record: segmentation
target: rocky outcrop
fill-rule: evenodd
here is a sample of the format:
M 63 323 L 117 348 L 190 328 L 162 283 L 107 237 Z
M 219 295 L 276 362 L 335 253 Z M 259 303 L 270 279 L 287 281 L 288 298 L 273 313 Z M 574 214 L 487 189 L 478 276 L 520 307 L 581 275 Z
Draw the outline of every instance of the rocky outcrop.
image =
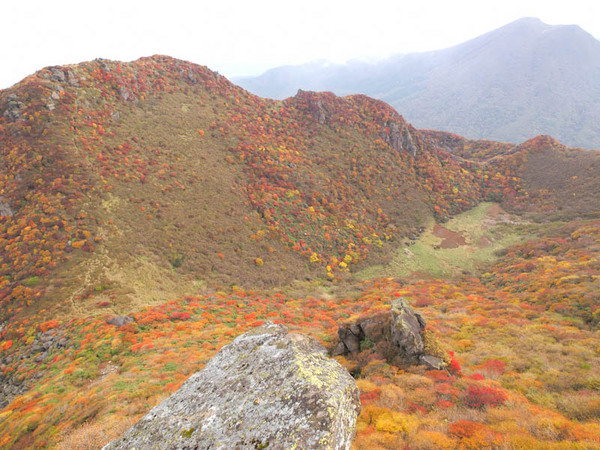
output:
M 11 208 L 9 204 L 4 200 L 2 196 L 0 196 L 0 217 L 6 217 L 13 216 L 14 212 Z
M 14 121 L 22 119 L 22 112 L 24 108 L 24 103 L 19 100 L 16 94 L 9 94 L 6 98 L 6 102 L 3 113 L 3 116 L 9 119 Z
M 360 352 L 365 347 L 377 342 L 391 340 L 391 322 L 389 312 L 379 312 L 374 315 L 362 318 L 354 322 L 342 324 L 338 329 L 338 334 L 340 341 L 334 351 L 334 356 L 348 354 L 352 354 Z
M 422 315 L 414 310 L 404 298 L 398 298 L 393 301 L 391 307 L 392 324 L 391 327 L 391 339 L 394 346 L 398 348 L 400 353 L 404 359 L 410 362 L 418 361 L 419 357 L 424 355 L 424 342 L 422 334 L 425 329 L 426 323 Z
M 127 432 L 122 438 L 107 445 L 104 449 L 255 449 L 259 448 L 278 449 L 298 448 L 341 449 L 350 448 L 360 407 L 357 388 L 353 378 L 334 360 L 329 359 L 324 348 L 314 338 L 289 332 L 285 326 L 268 323 L 239 337 L 225 347 L 206 365 L 205 369 L 195 374 L 174 394 L 152 410 Z
M 116 316 L 111 318 L 106 321 L 107 324 L 114 325 L 119 328 L 128 324 L 134 321 L 135 320 L 131 317 L 127 316 Z
M 57 329 L 53 329 L 45 332 L 38 332 L 36 338 L 31 345 L 22 346 L 16 351 L 4 353 L 0 360 L 0 410 L 7 405 L 17 396 L 22 394 L 28 390 L 30 384 L 35 380 L 41 378 L 44 374 L 43 370 L 37 371 L 28 380 L 19 375 L 30 369 L 32 364 L 42 364 L 50 359 L 56 352 L 65 347 L 72 347 L 72 343 L 65 334 L 64 330 Z
M 324 125 L 327 121 L 330 115 L 330 113 L 325 106 L 322 101 L 321 96 L 326 95 L 325 93 L 317 93 L 308 91 L 304 91 L 301 89 L 299 89 L 296 95 L 297 98 L 301 98 L 305 100 L 308 108 L 308 112 L 317 120 L 320 125 Z
M 340 325 L 338 330 L 339 342 L 333 351 L 333 355 L 354 355 L 366 349 L 374 348 L 393 364 L 400 365 L 423 364 L 434 369 L 442 369 L 446 365 L 440 355 L 427 354 L 427 345 L 425 333 L 426 322 L 420 313 L 415 311 L 405 299 L 397 298 L 392 301 L 391 311 L 384 311 Z
M 418 146 L 413 137 L 410 130 L 406 124 L 394 121 L 385 122 L 385 131 L 381 133 L 382 139 L 397 151 L 405 151 L 409 153 L 414 157 L 416 157 L 418 153 Z

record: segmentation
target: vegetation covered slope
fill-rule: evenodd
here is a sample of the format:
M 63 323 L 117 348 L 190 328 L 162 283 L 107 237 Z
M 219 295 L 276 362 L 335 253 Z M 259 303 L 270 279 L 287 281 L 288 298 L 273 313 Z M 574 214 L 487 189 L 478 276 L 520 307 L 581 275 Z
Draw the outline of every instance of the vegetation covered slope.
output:
M 106 441 L 164 397 L 236 335 L 264 320 L 280 321 L 330 343 L 339 320 L 385 307 L 395 294 L 412 297 L 470 373 L 490 358 L 503 360 L 520 382 L 471 381 L 453 372 L 451 380 L 417 369 L 409 377 L 386 366 L 374 356 L 375 371 L 361 370 L 365 409 L 356 446 L 416 445 L 421 430 L 431 432 L 421 447 L 460 446 L 473 437 L 511 442 L 597 442 L 597 387 L 592 376 L 583 384 L 565 382 L 571 404 L 541 394 L 559 378 L 543 378 L 550 356 L 531 366 L 522 366 L 508 337 L 482 319 L 501 310 L 516 331 L 526 325 L 529 340 L 550 325 L 557 339 L 575 335 L 591 344 L 582 351 L 576 342 L 560 342 L 579 353 L 563 355 L 557 360 L 572 367 L 597 367 L 596 343 L 598 318 L 596 249 L 597 223 L 583 221 L 560 228 L 550 237 L 507 250 L 494 269 L 472 271 L 471 278 L 403 284 L 414 279 L 353 281 L 354 273 L 397 261 L 398 248 L 415 239 L 432 220 L 443 221 L 486 200 L 500 201 L 507 211 L 538 220 L 576 214 L 583 219 L 596 217 L 600 179 L 594 176 L 599 153 L 571 150 L 544 136 L 518 146 L 468 140 L 445 133 L 416 131 L 385 103 L 362 96 L 341 98 L 325 93 L 302 92 L 286 101 L 265 100 L 249 94 L 208 69 L 171 58 L 158 56 L 127 63 L 99 60 L 78 65 L 43 69 L 0 95 L 0 386 L 6 394 L 0 409 L 0 446 L 23 448 L 74 444 L 85 433 L 98 432 Z M 124 312 L 137 320 L 121 328 L 106 324 L 106 319 Z M 492 346 L 504 344 L 512 349 L 480 354 L 472 336 Z M 521 425 L 522 414 L 532 414 L 542 425 Z M 438 382 L 444 382 L 438 404 L 429 402 Z M 514 290 L 507 280 L 513 275 L 521 277 Z M 541 351 L 553 353 L 556 347 L 543 342 Z M 543 178 L 551 168 L 556 184 Z M 461 428 L 463 419 L 475 423 Z M 320 293 L 311 297 L 304 288 Z
M 345 64 L 319 63 L 274 68 L 259 76 L 234 79 L 243 87 L 258 95 L 279 98 L 292 95 L 299 89 L 328 90 L 340 95 L 360 93 L 384 100 L 393 106 L 418 128 L 430 128 L 451 131 L 473 138 L 520 142 L 540 134 L 548 134 L 569 145 L 600 149 L 600 136 L 596 124 L 600 116 L 598 105 L 600 90 L 596 81 L 600 73 L 600 42 L 576 25 L 548 25 L 535 18 L 523 18 L 471 40 L 450 48 L 423 53 L 401 54 L 373 63 L 351 61 Z
M 315 335 L 326 345 L 334 344 L 337 324 L 351 317 L 388 309 L 392 298 L 406 296 L 427 320 L 429 332 L 456 355 L 450 371 L 427 371 L 423 366 L 400 370 L 367 349 L 355 360 L 339 359 L 358 378 L 362 407 L 354 449 L 509 447 L 514 448 L 594 448 L 600 445 L 600 394 L 597 368 L 600 363 L 600 337 L 597 329 L 589 328 L 588 316 L 593 310 L 598 324 L 599 256 L 600 225 L 597 220 L 558 227 L 544 237 L 511 248 L 497 264 L 478 277 L 402 282 L 389 278 L 364 282 L 359 294 L 330 297 L 291 297 L 282 290 L 269 295 L 243 290 L 180 298 L 133 314 L 135 321 L 121 328 L 106 324 L 104 317 L 74 319 L 65 323 L 47 322 L 24 329 L 24 337 L 1 341 L 4 355 L 30 355 L 31 342 L 54 335 L 68 337 L 66 343 L 41 361 L 25 357 L 19 365 L 8 364 L 5 370 L 15 369 L 15 377 L 36 379 L 36 384 L 0 411 L 0 445 L 10 448 L 54 447 L 65 448 L 98 448 L 118 435 L 202 367 L 219 348 L 243 332 L 267 320 L 284 323 L 292 329 Z
M 70 314 L 100 303 L 116 311 L 129 304 L 167 299 L 169 294 L 191 292 L 206 284 L 279 285 L 315 273 L 333 278 L 366 259 L 386 257 L 387 244 L 415 231 L 426 216 L 452 214 L 474 205 L 485 195 L 480 174 L 464 169 L 460 163 L 440 155 L 388 105 L 362 96 L 341 99 L 329 94 L 302 93 L 282 103 L 254 97 L 205 68 L 164 57 L 154 57 L 127 64 L 99 60 L 76 66 L 44 69 L 2 94 L 2 200 L 9 210 L 2 218 L 2 312 L 5 317 L 27 306 L 61 305 Z

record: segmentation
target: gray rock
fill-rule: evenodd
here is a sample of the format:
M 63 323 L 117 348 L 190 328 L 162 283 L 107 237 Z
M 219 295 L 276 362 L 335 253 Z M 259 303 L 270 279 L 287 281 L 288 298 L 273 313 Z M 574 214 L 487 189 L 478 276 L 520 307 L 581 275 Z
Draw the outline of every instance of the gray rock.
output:
M 67 72 L 67 76 L 69 85 L 76 87 L 79 87 L 79 81 L 77 78 L 75 74 L 72 70 L 70 70 Z
M 333 352 L 334 356 L 361 352 L 361 342 L 367 339 L 373 343 L 386 340 L 390 341 L 390 316 L 389 312 L 382 312 L 372 316 L 358 319 L 356 322 L 343 324 L 338 328 L 338 334 L 340 342 Z
M 372 315 L 359 318 L 351 322 L 341 324 L 338 330 L 339 342 L 333 351 L 333 355 L 350 355 L 358 353 L 363 349 L 374 347 L 381 351 L 391 363 L 405 365 L 424 363 L 421 359 L 424 355 L 425 346 L 423 338 L 423 334 L 426 324 L 422 315 L 414 310 L 405 299 L 399 298 L 392 301 L 391 311 L 382 311 Z M 426 360 L 435 365 L 439 364 L 433 360 Z
M 134 319 L 128 316 L 116 316 L 112 318 L 108 320 L 107 319 L 107 324 L 116 325 L 114 326 L 121 327 L 130 323 L 134 321 Z
M 119 95 L 123 101 L 127 101 L 132 96 L 131 92 L 124 86 L 122 84 L 119 88 Z
M 43 346 L 39 343 L 36 341 L 35 341 L 32 347 L 31 352 L 34 353 L 38 353 L 43 350 Z
M 360 331 L 362 330 L 353 330 L 354 327 L 349 325 L 344 325 L 339 327 L 338 331 L 338 335 L 346 350 L 341 354 L 349 352 L 350 353 L 356 353 L 360 351 L 360 341 L 364 339 L 364 335 Z
M 392 343 L 399 348 L 402 355 L 406 360 L 418 360 L 420 356 L 424 354 L 424 343 L 422 333 L 426 326 L 425 321 L 420 313 L 414 311 L 407 301 L 402 298 L 397 298 L 392 301 Z
M 11 94 L 7 96 L 7 100 L 5 109 L 2 115 L 13 121 L 20 120 L 22 117 L 22 111 L 24 107 L 24 104 L 18 100 L 17 94 Z
M 13 211 L 8 203 L 4 201 L 3 197 L 1 195 L 0 198 L 0 217 L 14 216 L 14 211 Z M 0 330 L 1 332 L 1 327 Z
M 446 363 L 441 359 L 440 358 L 428 355 L 423 355 L 419 358 L 421 363 L 429 368 L 437 370 L 441 370 L 445 368 L 446 367 Z
M 193 84 L 197 84 L 198 82 L 198 81 L 191 68 L 187 70 L 187 77 L 189 81 Z
M 52 67 L 51 69 L 50 67 L 51 75 L 51 80 L 53 81 L 64 82 L 66 79 L 64 72 L 60 68 L 56 67 Z
M 381 135 L 382 139 L 396 150 L 399 151 L 405 151 L 409 153 L 414 157 L 416 157 L 418 153 L 418 147 L 414 140 L 411 132 L 405 122 L 397 121 L 389 121 L 384 124 L 387 129 L 389 129 L 389 132 L 382 132 Z
M 360 320 L 360 327 L 365 338 L 370 340 L 372 342 L 378 342 L 384 340 L 389 340 L 390 334 L 390 325 L 389 312 L 381 312 L 379 313 Z
M 357 387 L 353 378 L 334 360 L 328 359 L 324 348 L 315 339 L 288 331 L 285 326 L 268 323 L 241 336 L 226 346 L 199 372 L 190 377 L 177 392 L 154 408 L 118 440 L 107 445 L 103 449 L 254 449 L 258 448 L 279 449 L 299 448 L 308 449 L 349 449 L 354 435 L 356 418 L 360 410 Z

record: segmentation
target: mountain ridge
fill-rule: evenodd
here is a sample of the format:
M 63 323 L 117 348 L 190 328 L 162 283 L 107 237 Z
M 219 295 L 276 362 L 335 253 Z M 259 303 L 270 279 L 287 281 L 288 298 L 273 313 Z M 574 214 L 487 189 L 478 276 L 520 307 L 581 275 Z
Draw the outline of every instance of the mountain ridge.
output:
M 406 122 L 391 106 L 360 94 L 341 98 L 333 94 L 304 91 L 281 102 L 255 97 L 206 68 L 165 56 L 156 56 L 129 63 L 100 60 L 73 66 L 47 68 L 2 93 L 2 200 L 14 213 L 2 219 L 2 299 L 5 318 L 42 300 L 66 314 L 84 314 L 95 304 L 119 314 L 131 306 L 166 300 L 174 292 L 182 295 L 222 283 L 275 286 L 307 277 L 345 278 L 352 270 L 390 257 L 394 242 L 416 235 L 426 216 L 443 220 L 492 197 L 505 203 L 505 207 L 526 211 L 550 200 L 576 212 L 590 214 L 586 199 L 595 192 L 593 174 L 583 173 L 578 184 L 590 187 L 573 203 L 549 187 L 534 184 L 528 193 L 520 164 L 527 158 L 523 154 L 547 147 L 554 159 L 567 150 L 555 141 L 533 140 L 520 146 L 449 139 L 447 134 L 420 132 Z M 577 154 L 576 161 L 588 158 L 592 167 L 597 153 Z M 488 151 L 502 149 L 506 157 L 492 158 Z M 473 159 L 476 151 L 487 153 L 489 161 Z M 542 188 L 546 194 L 543 200 L 536 192 Z M 536 178 L 535 166 L 528 176 Z
M 47 67 L 0 94 L 0 393 L 0 446 L 19 448 L 71 448 L 84 442 L 102 446 L 178 387 L 236 335 L 272 320 L 332 345 L 337 323 L 355 316 L 386 310 L 396 297 L 405 297 L 427 318 L 426 346 L 444 340 L 456 351 L 452 374 L 415 367 L 405 372 L 391 367 L 363 340 L 356 360 L 339 359 L 357 378 L 363 410 L 357 422 L 356 448 L 445 447 L 511 445 L 532 447 L 557 441 L 592 446 L 599 439 L 594 427 L 597 377 L 591 368 L 597 363 L 598 277 L 599 152 L 572 149 L 545 135 L 517 144 L 470 140 L 447 132 L 415 129 L 387 103 L 360 94 L 341 98 L 329 93 L 303 91 L 283 101 L 260 99 L 207 68 L 165 56 L 154 56 L 127 63 L 99 59 L 78 65 Z M 416 262 L 424 246 L 437 266 L 446 258 L 468 258 L 474 249 L 489 251 L 483 264 L 459 264 L 447 271 L 457 278 L 436 280 L 416 267 L 406 277 L 392 267 L 402 256 Z M 430 229 L 469 244 L 453 248 L 444 242 L 420 240 Z M 465 231 L 444 228 L 445 221 L 469 210 Z M 556 364 L 581 368 L 574 382 L 555 369 Z M 384 278 L 358 276 L 369 270 Z M 515 234 L 503 241 L 507 226 Z
M 600 113 L 596 107 L 600 93 L 595 81 L 600 73 L 600 42 L 576 25 L 548 25 L 535 18 L 524 18 L 456 46 L 430 52 L 395 55 L 375 63 L 352 63 L 329 66 L 320 70 L 312 64 L 272 69 L 257 77 L 233 79 L 240 85 L 259 95 L 278 98 L 293 94 L 297 88 L 332 91 L 340 95 L 360 93 L 380 98 L 391 104 L 418 128 L 446 130 L 473 138 L 520 142 L 540 134 L 551 134 L 568 145 L 599 149 L 600 142 L 596 126 Z

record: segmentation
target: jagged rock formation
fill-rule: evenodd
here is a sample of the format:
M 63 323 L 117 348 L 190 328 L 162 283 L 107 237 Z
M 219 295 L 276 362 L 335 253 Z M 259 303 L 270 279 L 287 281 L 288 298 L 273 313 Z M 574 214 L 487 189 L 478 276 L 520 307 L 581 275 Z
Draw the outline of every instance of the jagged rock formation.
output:
M 12 216 L 14 215 L 14 211 L 13 211 L 8 203 L 4 201 L 3 197 L 1 195 L 0 198 L 0 217 L 7 217 Z
M 338 330 L 340 341 L 334 350 L 333 355 L 349 355 L 356 354 L 368 347 L 378 346 L 387 359 L 401 365 L 424 364 L 435 369 L 440 369 L 446 366 L 443 359 L 437 356 L 427 354 L 427 346 L 424 331 L 426 326 L 426 322 L 420 313 L 415 311 L 403 297 L 392 300 L 391 312 L 385 311 L 347 323 L 341 325 Z
M 414 157 L 416 157 L 418 153 L 418 147 L 412 136 L 408 125 L 404 122 L 390 121 L 386 123 L 386 132 L 381 133 L 382 139 L 396 150 L 401 151 L 403 150 L 409 152 Z
M 13 121 L 20 120 L 22 117 L 22 111 L 25 106 L 23 102 L 19 101 L 17 94 L 9 94 L 6 98 L 6 102 L 3 113 L 2 115 Z
M 406 360 L 411 361 L 418 360 L 420 356 L 424 355 L 424 342 L 422 334 L 426 326 L 426 322 L 420 313 L 415 311 L 404 298 L 400 298 L 393 301 L 391 309 L 392 321 L 391 331 L 392 343 L 399 349 L 401 354 Z
M 340 449 L 350 448 L 360 407 L 357 388 L 353 378 L 335 361 L 328 358 L 325 350 L 315 339 L 288 331 L 285 326 L 268 323 L 240 336 L 220 351 L 203 370 L 195 374 L 173 395 L 154 408 L 125 434 L 123 438 L 108 445 L 103 449 L 244 449 L 267 448 L 272 449 L 299 448 Z

